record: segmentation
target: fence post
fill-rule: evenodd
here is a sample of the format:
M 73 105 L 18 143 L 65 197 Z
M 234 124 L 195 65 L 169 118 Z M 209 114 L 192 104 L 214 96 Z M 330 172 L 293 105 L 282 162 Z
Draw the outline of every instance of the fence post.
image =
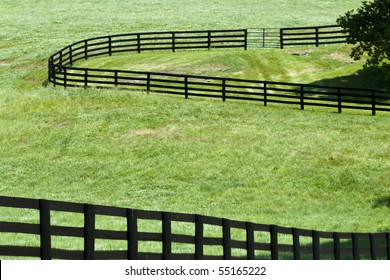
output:
M 72 45 L 70 45 L 69 48 L 69 55 L 70 65 L 74 64 L 73 63 L 73 56 Z
M 67 85 L 67 69 L 65 66 L 63 69 L 64 79 L 63 83 L 64 81 L 64 84 L 63 84 L 66 89 Z
M 262 37 L 263 41 L 262 39 L 263 43 L 263 48 L 265 48 L 266 43 L 265 42 L 266 38 L 265 40 L 265 34 L 266 30 L 264 27 L 263 29 L 262 35 L 263 39 Z
M 114 75 L 114 81 L 116 88 L 118 85 L 118 72 L 119 71 L 115 70 Z
M 230 220 L 226 219 L 223 219 L 222 221 L 223 233 L 223 259 L 226 260 L 231 260 L 231 224 Z
M 127 251 L 128 259 L 131 260 L 137 260 L 138 258 L 138 235 L 137 218 L 137 214 L 136 210 L 132 209 L 128 209 L 127 212 L 127 237 L 128 247 Z
M 353 253 L 353 259 L 356 260 L 360 260 L 360 252 L 359 239 L 358 234 L 354 233 L 352 233 L 352 237 Z
M 204 224 L 203 217 L 200 215 L 195 215 L 195 259 L 198 260 L 203 260 L 204 256 L 203 250 L 204 240 Z
M 267 82 L 264 82 L 264 106 L 267 106 Z
M 271 253 L 271 259 L 274 260 L 278 260 L 278 230 L 276 225 L 270 225 L 270 239 L 271 245 L 270 243 Z
M 245 29 L 244 34 L 244 50 L 247 50 L 248 48 L 248 31 L 249 30 Z
M 339 88 L 337 88 L 337 92 L 338 104 L 338 113 L 341 114 L 342 112 L 342 104 L 341 93 L 341 89 Z
M 253 260 L 255 259 L 254 236 L 254 224 L 249 222 L 246 222 L 246 238 L 247 256 L 247 260 Z
M 175 52 L 176 51 L 175 44 L 175 34 L 176 33 L 172 32 L 172 51 Z
M 50 260 L 52 259 L 51 252 L 51 235 L 50 214 L 50 203 L 49 201 L 40 199 L 39 202 L 40 227 L 40 255 L 42 260 Z
M 208 49 L 212 48 L 211 47 L 211 31 L 208 31 Z
M 280 48 L 283 49 L 284 47 L 284 40 L 283 42 L 284 36 L 284 30 L 282 27 L 280 30 Z
M 88 42 L 86 39 L 84 42 L 84 58 L 85 60 L 88 59 Z
M 141 36 L 139 32 L 137 35 L 137 52 L 140 53 L 141 51 Z
M 375 96 L 375 92 L 374 89 L 371 93 L 372 97 L 372 115 L 375 116 L 376 114 L 376 101 Z
M 109 56 L 112 56 L 112 38 L 110 35 L 108 38 L 109 42 L 108 40 L 109 48 Z
M 335 232 L 333 233 L 334 247 L 334 254 L 335 260 L 341 260 L 341 250 L 340 237 L 339 233 Z
M 222 78 L 222 101 L 225 102 L 226 100 L 226 79 Z
M 88 69 L 85 69 L 84 72 L 84 87 L 86 88 L 88 85 Z
M 60 51 L 59 56 L 59 64 L 62 69 L 63 63 L 63 56 L 62 51 Z
M 91 260 L 95 259 L 95 208 L 94 206 L 89 204 L 85 204 L 84 207 L 84 259 L 89 260 Z
M 162 237 L 163 253 L 162 251 L 163 260 L 171 260 L 172 258 L 172 243 L 171 224 L 171 214 L 163 211 L 162 216 Z
M 370 249 L 371 259 L 373 260 L 377 260 L 377 252 L 376 247 L 375 236 L 371 233 L 369 234 L 370 244 Z
M 315 36 L 316 43 L 316 47 L 319 47 L 319 28 L 317 27 L 315 27 L 315 34 L 316 38 Z
M 300 260 L 301 258 L 300 241 L 299 230 L 295 228 L 292 229 L 293 239 L 293 248 L 294 260 Z
M 304 87 L 302 84 L 300 87 L 300 109 L 303 110 L 304 110 Z
M 185 99 L 188 99 L 188 76 L 184 76 L 184 83 L 185 89 L 184 87 L 185 95 Z
M 151 74 L 149 73 L 147 73 L 147 81 L 146 88 L 147 94 L 150 94 L 150 88 L 151 78 Z
M 320 260 L 320 241 L 319 232 L 314 230 L 312 232 L 312 236 L 313 254 L 313 259 L 316 260 Z

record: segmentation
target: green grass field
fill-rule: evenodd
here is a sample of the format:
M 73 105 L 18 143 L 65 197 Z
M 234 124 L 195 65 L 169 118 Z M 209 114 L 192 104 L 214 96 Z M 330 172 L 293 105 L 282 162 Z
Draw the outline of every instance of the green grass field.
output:
M 187 74 L 208 76 L 227 77 L 284 82 L 289 82 L 336 86 L 371 88 L 386 90 L 390 90 L 389 82 L 381 75 L 363 70 L 363 61 L 353 61 L 349 56 L 351 49 L 347 44 L 328 46 L 320 48 L 288 49 L 251 49 L 247 51 L 236 49 L 232 50 L 180 51 L 173 53 L 168 51 L 154 52 L 146 52 L 139 54 L 118 54 L 111 56 L 104 56 L 83 61 L 76 64 L 77 67 L 108 69 L 114 69 L 162 72 L 178 74 Z M 298 56 L 297 53 L 306 53 Z
M 0 195 L 51 199 L 145 209 L 203 214 L 253 222 L 329 231 L 389 231 L 390 171 L 390 114 L 380 113 L 374 118 L 367 112 L 345 110 L 340 116 L 333 110 L 314 108 L 303 111 L 284 106 L 263 107 L 259 104 L 191 98 L 187 101 L 180 97 L 115 90 L 85 89 L 66 89 L 47 85 L 47 59 L 54 52 L 67 45 L 82 39 L 103 35 L 141 31 L 180 30 L 230 28 L 307 26 L 334 23 L 339 15 L 360 5 L 362 1 L 305 1 L 221 1 L 217 0 L 197 1 L 145 0 L 135 4 L 130 1 L 54 1 L 1 1 L 0 40 Z M 348 58 L 349 46 L 339 45 L 316 49 L 308 47 L 309 55 L 297 57 L 290 54 L 293 49 L 180 52 L 174 54 L 169 52 L 124 55 L 87 60 L 79 65 L 102 67 L 122 67 L 137 70 L 153 70 L 259 78 L 269 80 L 370 87 L 389 90 L 389 85 L 380 77 L 361 72 L 362 62 L 353 62 Z M 6 220 L 25 219 L 26 215 L 18 218 L 5 211 L 2 215 Z M 0 237 L 1 244 L 10 237 Z

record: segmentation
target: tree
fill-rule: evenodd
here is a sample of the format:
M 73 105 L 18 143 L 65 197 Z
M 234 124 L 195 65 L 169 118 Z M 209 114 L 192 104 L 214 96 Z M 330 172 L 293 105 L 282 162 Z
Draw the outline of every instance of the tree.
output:
M 374 0 L 371 2 L 363 1 L 362 7 L 358 8 L 356 12 L 353 10 L 349 11 L 344 15 L 338 18 L 337 22 L 347 33 L 347 43 L 356 45 L 352 49 L 351 56 L 353 59 L 358 60 L 366 53 L 368 57 L 364 66 L 366 68 L 381 70 L 385 71 L 390 77 L 390 0 Z

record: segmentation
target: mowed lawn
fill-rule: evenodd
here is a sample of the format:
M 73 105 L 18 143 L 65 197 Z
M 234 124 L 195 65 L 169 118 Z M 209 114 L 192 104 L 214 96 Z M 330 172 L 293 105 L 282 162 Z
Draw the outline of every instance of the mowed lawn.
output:
M 380 113 L 375 118 L 367 112 L 345 110 L 341 115 L 332 110 L 314 108 L 303 111 L 287 106 L 264 106 L 254 103 L 198 99 L 117 90 L 87 89 L 65 89 L 47 85 L 47 59 L 52 53 L 75 41 L 101 35 L 142 31 L 298 26 L 333 24 L 339 15 L 360 5 L 361 1 L 178 1 L 146 0 L 135 4 L 130 1 L 2 1 L 2 5 L 0 53 L 0 195 L 51 199 L 145 209 L 203 214 L 253 222 L 331 231 L 389 231 L 390 175 L 390 114 Z M 211 52 L 214 67 L 219 55 L 233 71 L 225 71 L 230 75 L 241 71 L 248 75 L 279 81 L 330 83 L 359 83 L 367 87 L 388 88 L 387 83 L 364 75 L 356 78 L 361 64 L 349 61 L 347 45 L 311 49 L 310 56 L 294 57 L 287 50 L 251 50 L 236 57 L 249 56 L 248 60 L 233 59 L 221 52 Z M 193 63 L 193 56 L 168 53 L 152 54 L 161 60 L 160 66 L 172 71 L 196 72 L 195 66 L 209 73 L 216 71 L 204 62 Z M 136 58 L 129 58 L 128 69 L 134 63 L 145 69 L 155 64 L 142 54 Z M 254 59 L 250 55 L 264 58 L 255 64 L 256 71 L 247 71 Z M 107 66 L 110 62 L 97 59 L 86 62 L 90 66 L 101 63 Z M 19 220 L 15 213 L 3 212 L 6 220 Z M 115 66 L 127 64 L 123 56 L 121 61 L 112 62 Z M 191 67 L 179 66 L 185 60 Z

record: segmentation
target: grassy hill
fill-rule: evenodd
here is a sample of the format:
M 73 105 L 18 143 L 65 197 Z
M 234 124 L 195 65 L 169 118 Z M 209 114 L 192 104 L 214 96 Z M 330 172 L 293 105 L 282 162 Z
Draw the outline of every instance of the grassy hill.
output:
M 239 78 L 270 81 L 314 84 L 332 86 L 339 86 L 369 88 L 385 90 L 390 90 L 389 84 L 382 75 L 363 70 L 363 62 L 351 59 L 349 55 L 351 47 L 346 44 L 327 46 L 319 48 L 310 48 L 266 49 L 250 49 L 246 51 L 237 49 L 231 50 L 225 50 L 179 51 L 175 53 L 168 51 L 121 54 L 117 54 L 90 59 L 77 63 L 76 67 L 145 71 L 164 72 L 178 74 L 186 74 L 223 77 Z
M 334 23 L 338 15 L 359 5 L 361 1 L 260 1 L 176 1 L 148 0 L 135 4 L 130 1 L 3 1 L 2 5 L 0 55 L 0 194 L 5 195 L 52 199 L 150 209 L 204 214 L 248 221 L 331 231 L 381 231 L 390 229 L 388 221 L 390 193 L 390 151 L 389 146 L 390 128 L 389 115 L 383 114 L 373 117 L 367 112 L 349 111 L 340 115 L 328 110 L 315 109 L 302 111 L 278 106 L 264 107 L 254 103 L 217 101 L 192 98 L 188 100 L 178 97 L 112 90 L 55 88 L 46 84 L 47 58 L 58 49 L 75 41 L 100 35 L 150 30 L 165 30 L 296 26 Z M 370 87 L 389 88 L 384 82 L 365 75 L 356 76 L 361 64 L 349 61 L 347 45 L 310 49 L 310 55 L 299 57 L 292 56 L 289 50 L 262 50 L 211 52 L 148 53 L 135 56 L 115 56 L 109 61 L 104 58 L 84 62 L 115 68 L 119 64 L 131 68 L 147 69 L 156 65 L 164 70 L 239 75 L 282 81 L 328 83 L 360 83 Z

